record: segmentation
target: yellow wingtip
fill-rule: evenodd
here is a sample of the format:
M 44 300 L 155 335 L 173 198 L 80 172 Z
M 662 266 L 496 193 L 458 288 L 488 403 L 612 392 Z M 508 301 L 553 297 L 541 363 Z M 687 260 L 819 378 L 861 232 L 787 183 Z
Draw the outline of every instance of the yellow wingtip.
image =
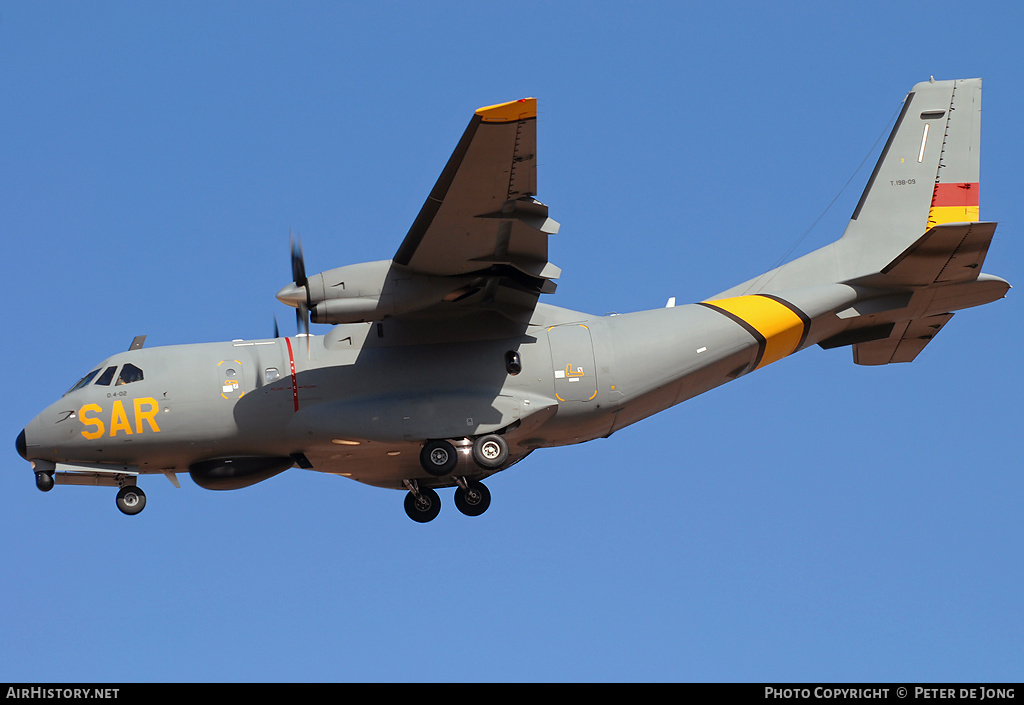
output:
M 518 100 L 479 108 L 474 112 L 481 117 L 484 122 L 511 122 L 536 117 L 536 98 L 525 98 Z

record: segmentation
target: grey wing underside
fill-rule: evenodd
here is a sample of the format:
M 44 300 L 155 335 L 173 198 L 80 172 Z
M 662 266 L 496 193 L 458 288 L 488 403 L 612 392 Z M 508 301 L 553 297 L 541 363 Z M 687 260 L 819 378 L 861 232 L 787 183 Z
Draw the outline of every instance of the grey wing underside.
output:
M 536 100 L 528 99 L 478 109 L 392 260 L 405 274 L 459 278 L 465 282 L 445 303 L 459 306 L 439 305 L 418 315 L 432 316 L 493 310 L 518 321 L 530 315 L 540 294 L 553 292 L 560 270 L 548 261 L 548 237 L 558 231 L 558 224 L 548 217 L 548 207 L 536 200 Z

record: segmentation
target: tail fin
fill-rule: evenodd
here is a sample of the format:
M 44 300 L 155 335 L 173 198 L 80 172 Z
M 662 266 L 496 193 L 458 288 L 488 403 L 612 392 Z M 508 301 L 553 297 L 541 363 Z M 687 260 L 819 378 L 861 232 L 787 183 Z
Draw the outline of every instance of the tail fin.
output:
M 981 79 L 944 80 L 918 83 L 905 98 L 903 108 L 840 242 L 848 267 L 846 274 L 851 277 L 879 271 L 934 226 L 946 223 L 979 221 L 979 166 Z
M 901 112 L 841 239 L 712 298 L 716 300 L 760 294 L 788 301 L 810 301 L 811 331 L 800 342 L 829 348 L 853 345 L 854 361 L 865 366 L 912 361 L 957 311 L 1003 298 L 1010 286 L 1005 280 L 980 272 L 997 224 L 979 221 L 979 164 L 981 79 L 919 82 L 905 98 Z M 833 290 L 849 297 L 830 312 Z M 824 314 L 813 313 L 816 301 L 824 309 Z
M 717 298 L 856 280 L 881 272 L 934 226 L 955 222 L 978 222 L 978 206 L 981 78 L 920 82 L 907 94 L 898 118 L 841 239 L 719 294 Z
M 875 365 L 912 361 L 952 317 L 954 311 L 989 303 L 1004 296 L 1010 285 L 1004 280 L 980 272 L 997 224 L 979 221 L 980 78 L 962 80 L 920 83 L 907 95 L 902 112 L 846 230 L 837 245 L 844 260 L 847 283 L 860 287 L 866 306 L 864 313 L 855 306 L 839 315 L 849 322 L 846 331 L 820 344 L 825 347 L 851 343 L 856 364 Z

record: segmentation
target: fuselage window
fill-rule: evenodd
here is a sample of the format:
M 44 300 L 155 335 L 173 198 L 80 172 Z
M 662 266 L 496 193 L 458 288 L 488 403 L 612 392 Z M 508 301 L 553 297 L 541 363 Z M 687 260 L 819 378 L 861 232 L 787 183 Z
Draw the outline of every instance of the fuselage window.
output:
M 126 363 L 122 369 L 115 386 L 132 383 L 143 379 L 143 373 L 141 369 L 130 363 Z
M 116 366 L 111 366 L 106 369 L 100 377 L 96 381 L 96 385 L 109 386 L 113 380 L 114 374 L 117 368 Z
M 280 373 L 278 369 L 273 367 L 265 368 L 265 375 L 264 377 L 265 383 L 270 383 L 280 378 Z
M 76 383 L 67 393 L 73 392 L 89 384 L 93 379 L 99 372 L 99 368 L 92 371 Z

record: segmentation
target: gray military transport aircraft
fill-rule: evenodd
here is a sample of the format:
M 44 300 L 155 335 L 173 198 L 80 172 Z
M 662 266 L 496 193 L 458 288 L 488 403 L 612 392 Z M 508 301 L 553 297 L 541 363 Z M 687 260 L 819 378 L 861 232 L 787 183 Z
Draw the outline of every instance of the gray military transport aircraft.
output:
M 911 90 L 843 236 L 831 244 L 698 303 L 620 315 L 594 316 L 539 302 L 540 296 L 553 292 L 560 270 L 548 261 L 548 237 L 559 230 L 536 194 L 536 101 L 532 98 L 481 108 L 475 114 L 393 259 L 340 267 L 307 277 L 300 246 L 292 244 L 293 282 L 278 293 L 279 300 L 296 308 L 299 336 L 145 348 L 144 337 L 100 364 L 28 424 L 15 441 L 19 455 L 30 461 L 40 490 L 60 484 L 120 487 L 116 502 L 122 513 L 137 514 L 146 504 L 137 477 L 162 473 L 177 487 L 177 473 L 187 471 L 198 485 L 213 490 L 241 489 L 294 467 L 334 474 L 381 487 L 406 490 L 405 510 L 417 522 L 431 521 L 441 508 L 436 488 L 455 487 L 454 502 L 464 515 L 480 515 L 491 501 L 483 479 L 522 460 L 535 449 L 595 440 L 816 343 L 824 349 L 851 345 L 855 364 L 876 365 L 912 361 L 957 311 L 1001 299 L 1010 284 L 980 270 L 997 224 L 978 220 L 981 79 L 931 81 Z M 308 321 L 334 325 L 325 335 L 309 336 Z

